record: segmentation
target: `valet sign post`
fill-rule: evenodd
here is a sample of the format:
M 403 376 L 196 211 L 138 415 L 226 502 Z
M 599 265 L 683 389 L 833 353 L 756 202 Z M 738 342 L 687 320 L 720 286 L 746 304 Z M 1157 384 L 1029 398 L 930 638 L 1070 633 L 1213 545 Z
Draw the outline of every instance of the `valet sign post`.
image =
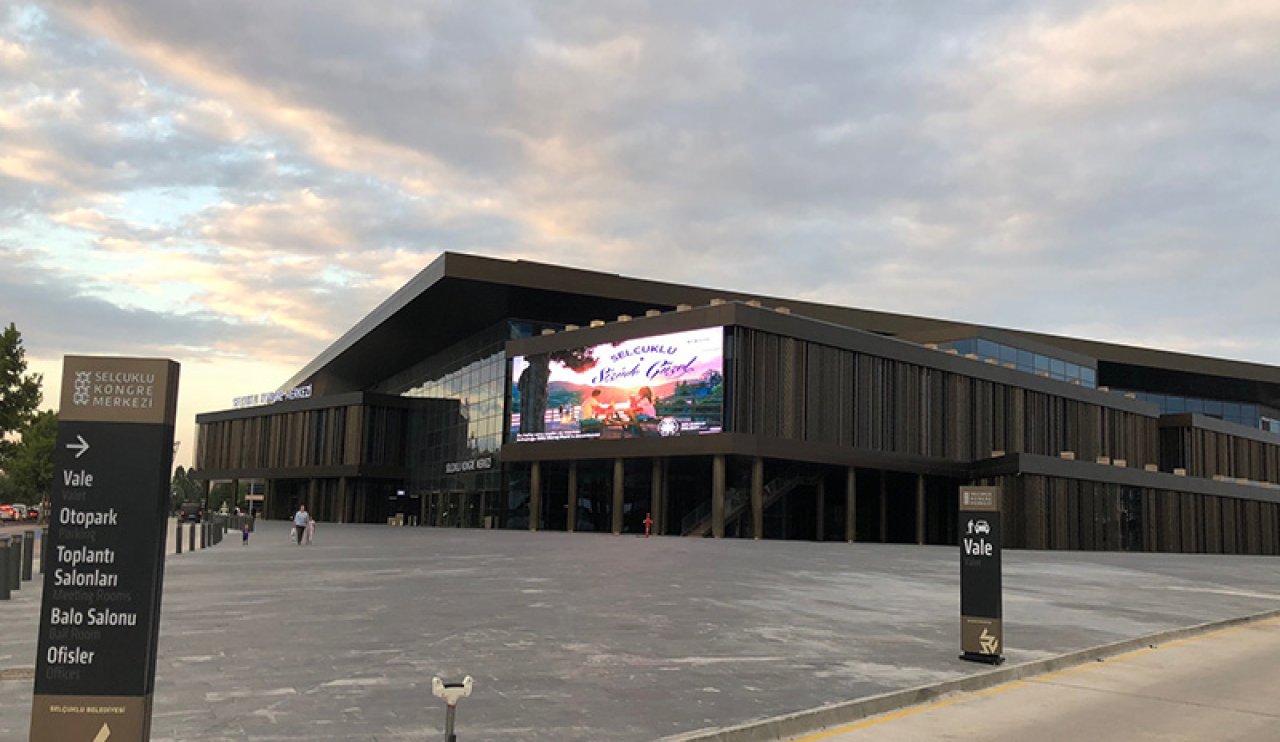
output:
M 992 664 L 1003 663 L 1001 548 L 1001 492 L 999 487 L 961 487 L 959 502 L 959 536 L 961 551 L 961 659 Z
M 159 623 L 179 366 L 164 359 L 66 356 L 64 366 L 49 523 L 30 735 L 31 742 L 139 742 L 149 739 Z

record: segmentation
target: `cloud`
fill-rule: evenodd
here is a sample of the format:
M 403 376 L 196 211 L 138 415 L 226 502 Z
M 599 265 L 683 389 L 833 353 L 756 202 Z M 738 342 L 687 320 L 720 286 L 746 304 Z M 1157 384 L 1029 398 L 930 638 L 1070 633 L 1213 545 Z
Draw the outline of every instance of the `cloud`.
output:
M 534 259 L 685 283 L 1146 344 L 1280 363 L 1274 290 L 1280 75 L 1280 12 L 1269 3 L 1168 1 L 1018 2 L 986 5 L 777 3 L 646 5 L 623 3 L 266 3 L 238 0 L 208 5 L 136 0 L 126 3 L 57 2 L 11 13 L 0 25 L 0 247 L 13 260 L 13 296 L 49 310 L 27 320 L 60 341 L 163 352 L 168 335 L 188 327 L 191 346 L 220 358 L 291 359 L 296 369 L 444 249 Z M 81 337 L 48 317 L 87 315 L 91 334 Z

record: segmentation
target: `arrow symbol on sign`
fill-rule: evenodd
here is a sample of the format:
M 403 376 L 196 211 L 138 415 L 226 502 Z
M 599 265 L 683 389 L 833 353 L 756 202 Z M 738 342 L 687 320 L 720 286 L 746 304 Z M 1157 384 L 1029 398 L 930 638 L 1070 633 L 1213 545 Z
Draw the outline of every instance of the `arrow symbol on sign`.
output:
M 112 734 L 108 724 L 104 723 L 92 742 L 106 742 Z
M 70 443 L 66 444 L 66 448 L 78 451 L 76 452 L 75 458 L 79 458 L 90 448 L 89 444 L 85 440 L 82 435 L 77 434 L 78 443 Z
M 998 653 L 999 645 L 999 639 L 993 635 L 989 634 L 986 628 L 983 628 L 982 632 L 979 638 L 979 642 L 983 654 L 993 655 Z

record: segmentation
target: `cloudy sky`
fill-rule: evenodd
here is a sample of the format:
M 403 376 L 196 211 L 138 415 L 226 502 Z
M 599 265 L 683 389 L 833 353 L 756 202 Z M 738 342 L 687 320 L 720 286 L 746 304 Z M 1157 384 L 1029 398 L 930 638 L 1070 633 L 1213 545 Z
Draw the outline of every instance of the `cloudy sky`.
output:
M 1280 364 L 1280 4 L 1272 0 L 1012 0 L 964 2 L 521 2 L 142 0 L 134 2 L 0 3 L 0 321 L 19 325 L 32 366 L 56 383 L 63 354 L 168 356 L 183 363 L 179 461 L 190 463 L 194 412 L 230 407 L 232 397 L 275 388 L 443 250 L 541 260 L 644 277 L 979 322 Z

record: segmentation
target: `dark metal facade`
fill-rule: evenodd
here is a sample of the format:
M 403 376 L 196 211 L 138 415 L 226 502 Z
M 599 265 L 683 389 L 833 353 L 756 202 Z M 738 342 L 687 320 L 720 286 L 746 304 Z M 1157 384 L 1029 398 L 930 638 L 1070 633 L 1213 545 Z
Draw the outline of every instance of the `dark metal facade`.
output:
M 1226 397 L 1271 408 L 1280 400 L 1280 368 L 846 308 L 775 300 L 741 302 L 742 295 L 544 265 L 445 255 L 302 370 L 290 384 L 315 384 L 318 397 L 274 406 L 202 415 L 196 467 L 206 479 L 265 478 L 288 502 L 313 500 L 335 520 L 380 520 L 406 489 L 426 524 L 635 532 L 650 513 L 659 534 L 954 543 L 955 489 L 963 484 L 1000 484 L 1005 488 L 1006 544 L 1011 547 L 1280 553 L 1280 436 L 1198 415 L 1162 415 L 1155 405 L 1107 389 L 1108 382 L 1144 391 Z M 422 420 L 454 416 L 458 423 L 430 429 L 474 430 L 466 400 L 435 397 L 451 370 L 438 362 L 453 348 L 482 344 L 487 358 L 544 353 L 702 327 L 725 327 L 725 433 L 668 439 L 504 442 L 490 471 L 441 474 L 478 465 L 469 441 L 426 440 Z M 1096 368 L 1096 389 L 1026 373 L 1010 364 L 947 353 L 920 343 L 980 338 Z M 494 357 L 493 331 L 515 325 L 563 330 L 513 339 Z M 413 387 L 429 397 L 395 396 Z

